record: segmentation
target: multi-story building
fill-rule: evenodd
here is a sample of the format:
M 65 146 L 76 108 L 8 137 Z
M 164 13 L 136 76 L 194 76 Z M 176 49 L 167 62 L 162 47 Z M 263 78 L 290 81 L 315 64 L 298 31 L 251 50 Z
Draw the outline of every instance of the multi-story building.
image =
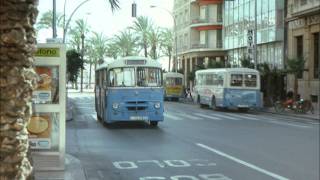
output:
M 232 67 L 236 67 L 241 66 L 241 60 L 251 58 L 253 62 L 252 48 L 249 52 L 248 36 L 254 36 L 247 33 L 250 32 L 254 32 L 256 21 L 257 33 L 257 64 L 266 63 L 270 64 L 271 67 L 283 68 L 284 46 L 283 47 L 284 29 L 283 25 L 284 15 L 284 0 L 236 0 L 230 1 L 224 1 L 224 47 L 228 54 L 228 60 Z M 255 7 L 257 7 L 256 13 L 255 11 Z
M 177 43 L 178 67 L 184 70 L 185 82 L 186 86 L 193 86 L 192 81 L 188 82 L 188 74 L 194 70 L 197 65 L 202 65 L 211 61 L 224 61 L 225 57 L 225 52 L 223 49 L 223 35 L 222 31 L 223 27 L 223 0 L 175 0 L 173 12 L 176 22 Z
M 306 99 L 310 99 L 319 106 L 319 75 L 320 65 L 319 61 L 320 57 L 319 53 L 320 51 L 320 39 L 319 35 L 320 29 L 320 0 L 288 0 L 287 3 L 288 10 L 287 11 L 288 33 L 288 41 L 287 45 L 289 58 L 295 58 L 299 57 L 305 59 L 305 67 L 306 71 L 298 78 L 298 92 L 302 98 Z M 288 76 L 287 81 L 287 89 L 293 89 L 294 85 L 294 81 L 292 76 Z

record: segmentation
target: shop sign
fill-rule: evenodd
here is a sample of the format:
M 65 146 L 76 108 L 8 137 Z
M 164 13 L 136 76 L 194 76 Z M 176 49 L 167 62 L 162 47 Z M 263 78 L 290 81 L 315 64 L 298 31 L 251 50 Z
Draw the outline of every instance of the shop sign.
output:
M 60 57 L 60 48 L 38 48 L 35 54 L 36 57 Z

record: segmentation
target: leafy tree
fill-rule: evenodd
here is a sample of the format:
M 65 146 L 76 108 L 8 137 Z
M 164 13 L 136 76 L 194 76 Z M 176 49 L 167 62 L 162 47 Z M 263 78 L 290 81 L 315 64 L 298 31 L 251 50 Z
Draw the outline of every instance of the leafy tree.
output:
M 287 61 L 287 67 L 286 71 L 288 74 L 292 74 L 294 77 L 294 84 L 293 97 L 296 98 L 298 93 L 298 78 L 302 76 L 302 74 L 305 70 L 304 66 L 305 62 L 305 60 L 303 58 L 299 57 L 295 58 L 289 58 Z
M 207 68 L 224 68 L 225 66 L 224 62 L 222 61 L 212 61 L 212 60 L 208 62 L 208 64 Z
M 139 38 L 139 46 L 141 46 L 144 51 L 144 56 L 147 57 L 148 55 L 148 35 L 150 32 L 152 28 L 152 24 L 149 18 L 145 16 L 138 16 L 134 22 L 134 25 L 131 27 L 138 36 Z
M 161 39 L 161 32 L 159 28 L 157 27 L 153 27 L 148 34 L 148 41 L 151 46 L 150 54 L 151 58 L 156 59 L 159 57 L 159 52 L 157 50 L 160 45 Z
M 84 67 L 83 66 L 84 62 L 82 61 L 80 53 L 79 53 L 74 49 L 70 50 L 68 50 L 66 54 L 67 62 L 67 75 L 68 81 L 69 81 L 74 84 L 77 90 L 77 80 L 79 73 L 80 69 Z
M 94 70 L 96 69 L 98 62 L 99 64 L 99 60 L 103 61 L 104 57 L 106 54 L 108 46 L 107 43 L 107 39 L 102 33 L 92 32 L 92 36 L 90 37 L 89 38 L 87 45 L 88 45 L 87 50 L 88 62 L 90 67 L 89 70 L 89 84 L 91 84 L 91 77 L 92 65 L 94 65 Z
M 81 42 L 81 35 L 87 35 L 89 31 L 89 25 L 83 19 L 79 19 L 75 21 L 75 24 L 71 29 L 69 33 L 71 36 L 70 40 L 68 42 L 71 47 L 71 49 L 75 49 L 79 52 L 80 52 Z
M 122 56 L 128 56 L 137 55 L 137 50 L 136 46 L 137 38 L 129 29 L 123 31 L 122 32 L 121 30 L 120 35 L 116 35 L 113 41 L 114 45 L 119 49 L 119 55 Z
M 43 29 L 47 29 L 52 28 L 53 14 L 52 10 L 51 10 L 44 12 L 41 16 L 39 20 L 36 25 L 36 29 L 38 30 Z M 56 13 L 57 21 L 57 27 L 62 28 L 63 28 L 63 14 L 59 12 Z
M 173 34 L 172 30 L 171 30 L 167 28 L 163 28 L 161 32 L 161 37 L 160 46 L 162 53 L 166 56 L 168 56 L 169 60 L 169 66 L 168 70 L 170 71 L 171 60 L 172 56 L 173 48 Z

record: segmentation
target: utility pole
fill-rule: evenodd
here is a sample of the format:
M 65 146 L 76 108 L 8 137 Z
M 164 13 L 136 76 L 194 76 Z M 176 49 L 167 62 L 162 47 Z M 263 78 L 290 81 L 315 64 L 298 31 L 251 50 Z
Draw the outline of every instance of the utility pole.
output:
M 53 38 L 57 38 L 56 22 L 56 0 L 53 0 L 53 9 L 52 14 L 53 12 L 52 17 L 53 15 L 52 22 L 52 26 L 53 34 Z
M 81 57 L 83 63 L 84 61 L 84 39 L 85 37 L 83 33 L 81 35 L 81 41 L 82 45 L 81 50 Z M 83 71 L 84 67 L 81 67 L 81 73 L 80 77 L 81 75 L 80 79 L 81 77 L 80 91 L 82 94 L 83 90 Z
M 257 69 L 257 0 L 253 1 L 255 2 L 255 7 L 254 11 L 255 13 L 254 17 L 255 15 L 254 26 L 254 69 Z

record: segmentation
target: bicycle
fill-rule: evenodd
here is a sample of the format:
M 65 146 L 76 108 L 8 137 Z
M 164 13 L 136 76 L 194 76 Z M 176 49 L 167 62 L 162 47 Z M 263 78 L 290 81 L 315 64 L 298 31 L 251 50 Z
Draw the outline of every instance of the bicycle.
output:
M 311 101 L 309 100 L 300 99 L 299 101 L 295 101 L 291 99 L 289 99 L 285 101 L 279 101 L 275 102 L 274 107 L 276 112 L 284 112 L 286 109 L 294 111 L 296 113 L 306 113 L 310 111 L 313 115 L 314 113 L 314 108 Z

